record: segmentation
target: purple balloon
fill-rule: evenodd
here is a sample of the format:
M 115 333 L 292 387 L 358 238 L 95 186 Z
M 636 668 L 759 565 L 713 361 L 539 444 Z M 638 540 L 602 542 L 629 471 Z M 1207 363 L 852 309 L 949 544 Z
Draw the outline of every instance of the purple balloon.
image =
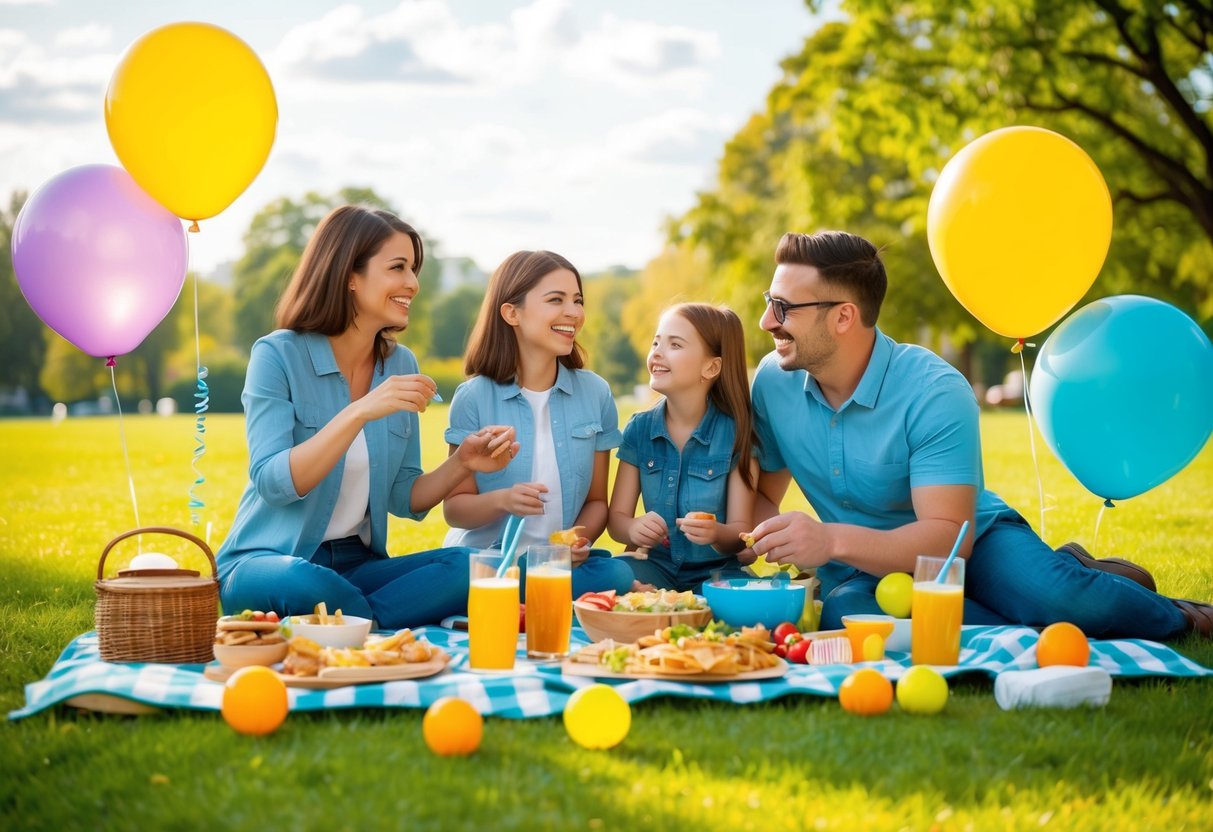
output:
M 15 222 L 11 244 L 14 269 L 23 295 L 42 321 L 85 353 L 102 358 L 133 351 L 171 310 L 183 287 L 187 264 L 187 242 L 180 220 L 143 191 L 125 170 L 111 165 L 86 165 L 65 170 L 42 185 L 27 201 Z

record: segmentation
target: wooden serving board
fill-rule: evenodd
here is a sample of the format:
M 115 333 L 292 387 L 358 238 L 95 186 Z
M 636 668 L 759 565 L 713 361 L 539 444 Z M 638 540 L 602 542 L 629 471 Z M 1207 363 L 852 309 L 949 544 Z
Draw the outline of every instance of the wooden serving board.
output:
M 450 655 L 436 646 L 437 655 L 427 662 L 369 667 L 335 667 L 323 668 L 317 676 L 299 676 L 280 673 L 276 664 L 275 670 L 286 686 L 296 688 L 326 690 L 353 685 L 423 678 L 443 672 L 450 660 Z M 216 664 L 205 667 L 204 676 L 212 681 L 224 682 L 239 669 Z
M 788 667 L 786 661 L 777 658 L 778 664 L 773 667 L 731 675 L 703 673 L 674 674 L 670 673 L 616 673 L 605 666 L 582 662 L 577 662 L 568 657 L 561 666 L 562 675 L 591 677 L 596 678 L 642 680 L 647 679 L 687 682 L 692 684 L 709 683 L 745 682 L 777 678 L 786 674 Z

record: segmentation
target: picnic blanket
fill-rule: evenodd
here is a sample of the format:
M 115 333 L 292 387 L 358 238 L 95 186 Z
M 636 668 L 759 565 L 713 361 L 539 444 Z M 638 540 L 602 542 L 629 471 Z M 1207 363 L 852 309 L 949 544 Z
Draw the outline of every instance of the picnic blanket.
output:
M 488 675 L 467 670 L 467 633 L 439 627 L 423 627 L 415 631 L 454 656 L 447 671 L 425 679 L 366 684 L 327 690 L 288 689 L 292 711 L 358 708 L 425 708 L 444 695 L 468 699 L 482 714 L 508 718 L 532 718 L 561 713 L 571 693 L 596 681 L 591 678 L 562 676 L 559 665 L 533 663 L 526 659 L 522 638 L 515 673 Z M 106 694 L 156 707 L 219 711 L 224 687 L 203 677 L 204 665 L 117 664 L 100 661 L 96 633 L 86 633 L 70 642 L 45 679 L 26 685 L 26 706 L 10 713 L 9 719 L 20 719 L 85 694 Z M 658 696 L 690 697 L 742 704 L 772 700 L 794 694 L 834 697 L 855 665 L 792 666 L 784 677 L 772 680 L 709 684 L 690 681 L 639 680 L 611 682 L 629 703 Z M 1019 626 L 973 627 L 964 627 L 959 666 L 940 669 L 944 676 L 978 672 L 994 676 L 1003 671 L 1035 668 L 1037 631 Z M 1203 667 L 1159 643 L 1135 640 L 1091 641 L 1091 664 L 1104 668 L 1114 677 L 1213 677 L 1213 669 Z M 885 661 L 867 663 L 894 681 L 912 665 L 908 653 L 889 653 Z M 582 630 L 573 627 L 573 650 L 590 642 Z

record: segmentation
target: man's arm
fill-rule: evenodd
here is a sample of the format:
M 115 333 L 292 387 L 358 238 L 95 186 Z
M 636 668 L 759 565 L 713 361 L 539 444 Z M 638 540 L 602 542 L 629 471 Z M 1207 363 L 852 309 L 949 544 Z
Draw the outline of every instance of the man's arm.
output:
M 913 572 L 917 555 L 945 555 L 949 553 L 964 520 L 974 520 L 976 489 L 970 485 L 920 486 L 910 491 L 917 520 L 896 529 L 883 531 L 850 524 L 822 523 L 801 512 L 781 514 L 760 524 L 755 530 L 755 553 L 765 554 L 771 562 L 792 562 L 803 568 L 812 568 L 832 560 L 850 565 L 870 574 L 880 576 L 893 572 Z M 966 559 L 972 550 L 973 534 L 970 530 L 958 554 Z

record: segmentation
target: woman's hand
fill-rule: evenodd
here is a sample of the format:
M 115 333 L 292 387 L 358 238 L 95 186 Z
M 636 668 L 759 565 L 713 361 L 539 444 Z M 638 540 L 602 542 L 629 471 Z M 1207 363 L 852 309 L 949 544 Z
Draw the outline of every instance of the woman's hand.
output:
M 713 514 L 702 512 L 690 512 L 686 517 L 676 519 L 676 525 L 691 542 L 700 545 L 712 545 L 717 542 L 718 532 L 718 524 Z
M 424 412 L 429 402 L 437 392 L 436 384 L 431 378 L 422 374 L 389 376 L 355 403 L 357 415 L 365 422 L 370 422 L 401 411 Z
M 518 483 L 507 489 L 502 489 L 494 493 L 498 496 L 498 506 L 505 514 L 520 515 L 538 515 L 544 513 L 545 499 L 544 495 L 550 490 L 543 483 L 535 482 L 527 483 Z
M 520 448 L 520 444 L 515 441 L 515 431 L 514 427 L 498 426 L 486 426 L 478 431 L 468 435 L 458 447 L 455 453 L 456 461 L 467 470 L 479 473 L 491 473 L 502 469 L 510 463 Z
M 655 547 L 667 539 L 669 535 L 666 523 L 659 513 L 649 512 L 633 521 L 628 534 L 633 544 L 638 547 Z

